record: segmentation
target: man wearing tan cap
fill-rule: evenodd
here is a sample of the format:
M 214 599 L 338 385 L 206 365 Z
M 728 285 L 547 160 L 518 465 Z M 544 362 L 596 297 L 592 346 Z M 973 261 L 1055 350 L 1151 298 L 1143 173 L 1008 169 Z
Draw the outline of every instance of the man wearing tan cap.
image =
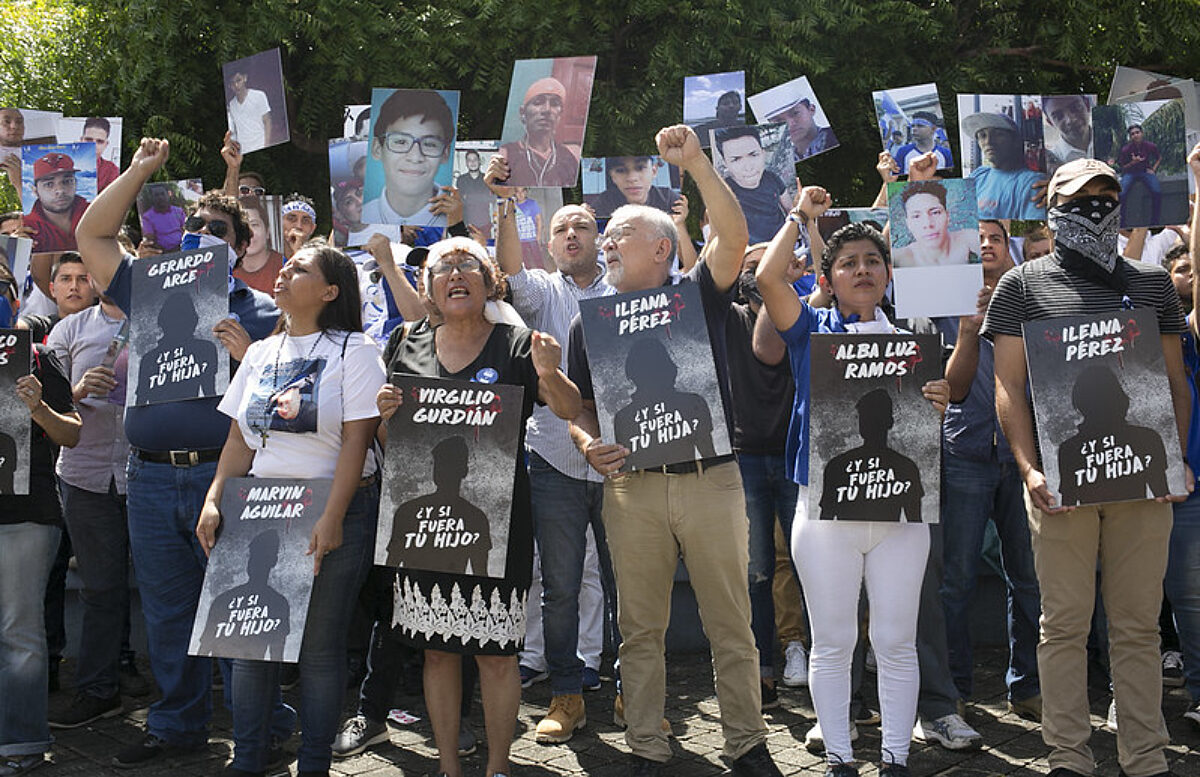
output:
M 976 182 L 979 219 L 1010 219 L 1043 220 L 1046 212 L 1034 202 L 1034 186 L 1043 179 L 1043 174 L 1025 167 L 1023 142 L 1017 126 L 1012 119 L 999 113 L 980 112 L 962 118 L 962 131 L 977 142 L 983 163 L 971 172 L 970 178 Z M 963 153 L 965 159 L 969 152 L 965 147 Z
M 522 139 L 502 145 L 500 152 L 510 164 L 510 184 L 543 187 L 557 187 L 574 186 L 579 170 L 579 157 L 566 145 L 557 141 L 556 132 L 563 114 L 566 98 L 566 90 L 556 78 L 544 77 L 534 82 L 526 91 L 519 114 L 526 131 Z
M 88 205 L 87 200 L 76 194 L 76 170 L 72 157 L 65 153 L 51 152 L 36 160 L 33 167 L 34 177 L 34 187 L 37 198 L 30 212 L 25 215 L 24 223 L 31 230 L 35 243 L 35 250 L 39 252 L 56 252 L 76 249 L 74 230 Z
M 1042 727 L 1053 777 L 1094 774 L 1088 699 L 1086 643 L 1094 605 L 1097 559 L 1108 620 L 1115 707 L 1119 721 L 1118 758 L 1123 774 L 1133 777 L 1168 774 L 1164 749 L 1169 740 L 1161 711 L 1162 680 L 1157 622 L 1172 525 L 1171 501 L 1182 501 L 1186 495 L 1075 507 L 1059 505 L 1043 473 L 1036 448 L 1033 413 L 1027 396 L 1022 324 L 1027 321 L 1148 307 L 1156 312 L 1180 440 L 1187 441 L 1191 401 L 1180 345 L 1185 326 L 1179 300 L 1169 277 L 1161 267 L 1121 258 L 1116 250 L 1120 218 L 1119 181 L 1111 168 L 1095 159 L 1079 159 L 1060 166 L 1048 184 L 1049 224 L 1055 236 L 1053 253 L 1014 268 L 999 279 L 982 327 L 982 335 L 994 341 L 997 413 L 1023 479 L 1042 608 L 1038 661 L 1043 702 Z

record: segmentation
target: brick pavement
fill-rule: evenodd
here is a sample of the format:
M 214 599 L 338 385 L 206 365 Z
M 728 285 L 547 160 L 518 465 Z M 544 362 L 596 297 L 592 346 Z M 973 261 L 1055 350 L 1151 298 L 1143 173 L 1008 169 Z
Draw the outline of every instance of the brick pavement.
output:
M 987 648 L 978 651 L 977 697 L 969 707 L 968 720 L 984 735 L 985 747 L 977 752 L 957 753 L 915 743 L 910 765 L 913 774 L 976 777 L 987 775 L 1035 776 L 1048 772 L 1038 727 L 1006 712 L 1003 682 L 1003 650 Z M 566 745 L 546 746 L 535 744 L 532 731 L 549 703 L 549 683 L 543 681 L 524 692 L 516 740 L 512 749 L 513 777 L 560 777 L 579 775 L 614 777 L 625 774 L 627 753 L 621 732 L 611 723 L 614 690 L 610 681 L 598 692 L 585 694 L 590 719 L 587 728 Z M 169 759 L 132 772 L 113 769 L 106 764 L 118 749 L 139 739 L 146 712 L 144 708 L 76 730 L 58 733 L 50 762 L 36 772 L 42 777 L 117 775 L 188 777 L 219 774 L 231 754 L 230 721 L 216 694 L 213 735 L 205 752 Z M 671 655 L 669 662 L 667 713 L 676 733 L 675 756 L 663 772 L 670 777 L 703 777 L 728 773 L 720 756 L 722 740 L 707 654 Z M 413 777 L 436 773 L 436 755 L 426 719 L 409 726 L 391 728 L 391 741 L 357 757 L 336 761 L 330 774 L 351 777 Z M 802 737 L 815 720 L 807 690 L 780 688 L 781 707 L 768 712 L 771 750 L 785 775 L 823 775 L 823 760 L 805 751 Z M 1200 777 L 1200 731 L 1182 718 L 1187 699 L 1181 688 L 1166 693 L 1163 705 L 1172 739 L 1169 756 L 1174 774 L 1184 777 Z M 1093 745 L 1100 763 L 1097 777 L 1118 777 L 1114 736 L 1101 728 L 1108 702 L 1107 694 L 1093 693 Z M 863 776 L 875 775 L 879 744 L 878 726 L 864 726 L 855 753 L 864 763 Z M 480 777 L 486 763 L 481 750 L 463 761 L 465 776 Z M 402 706 L 425 718 L 420 698 L 397 697 Z M 482 739 L 482 710 L 477 700 L 469 722 Z M 70 665 L 64 669 L 64 688 L 69 686 Z M 299 745 L 294 737 L 287 747 L 293 751 Z M 863 689 L 873 700 L 874 688 Z M 873 686 L 873 676 L 867 675 L 867 686 Z

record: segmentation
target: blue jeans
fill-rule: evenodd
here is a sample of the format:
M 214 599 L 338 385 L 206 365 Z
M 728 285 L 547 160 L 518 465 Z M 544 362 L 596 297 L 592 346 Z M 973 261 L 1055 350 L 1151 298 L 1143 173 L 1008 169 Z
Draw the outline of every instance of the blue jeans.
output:
M 1121 175 L 1121 192 L 1123 200 L 1131 195 L 1133 186 L 1139 183 L 1144 184 L 1147 193 L 1151 198 L 1152 210 L 1151 225 L 1159 224 L 1162 196 L 1161 184 L 1155 173 L 1146 170 L 1141 172 L 1125 173 Z
M 47 751 L 52 741 L 47 721 L 47 696 L 48 668 L 43 606 L 45 588 L 60 539 L 60 528 L 53 526 L 26 522 L 0 526 L 0 757 L 41 754 Z
M 1023 482 L 1014 463 L 973 461 L 947 453 L 943 456 L 942 501 L 941 516 L 944 544 L 944 575 L 941 591 L 945 613 L 951 670 L 958 690 L 965 699 L 971 697 L 973 665 L 968 617 L 976 580 L 986 522 L 994 521 L 1001 544 L 1001 555 L 1007 590 L 1007 620 L 1010 654 L 1006 680 L 1010 700 L 1019 701 L 1038 695 L 1039 689 L 1036 652 L 1039 632 L 1040 597 L 1023 494 Z
M 72 539 L 82 585 L 80 596 L 83 608 L 76 678 L 76 691 L 107 699 L 119 693 L 119 664 L 123 632 L 129 608 L 128 568 L 129 544 L 125 496 L 116 492 L 115 482 L 111 482 L 107 493 L 97 493 L 63 483 L 65 520 Z
M 602 584 L 605 590 L 606 611 L 614 613 L 615 587 L 601 515 L 603 484 L 569 477 L 556 469 L 537 453 L 529 451 L 529 464 L 533 525 L 540 553 L 543 589 L 542 610 L 546 660 L 554 695 L 581 694 L 584 663 L 577 655 L 579 622 L 578 605 L 586 547 L 586 532 L 588 525 L 592 526 L 600 559 Z
M 152 672 L 163 696 L 149 708 L 146 732 L 178 747 L 197 747 L 207 742 L 207 728 L 211 715 L 211 658 L 188 655 L 192 627 L 202 587 L 207 559 L 193 530 L 216 469 L 216 462 L 185 468 L 144 461 L 131 454 L 127 468 L 127 504 L 129 537 L 146 625 L 148 650 Z M 281 740 L 289 737 L 294 725 L 294 713 L 283 704 L 276 686 L 276 703 L 272 727 L 274 735 Z M 221 660 L 226 704 L 230 705 L 230 661 Z
M 759 656 L 760 676 L 774 677 L 775 627 L 774 599 L 772 587 L 775 565 L 774 526 L 778 518 L 785 538 L 790 538 L 799 486 L 787 476 L 785 456 L 760 455 L 740 453 L 737 458 L 741 474 L 749 527 L 749 592 L 751 607 L 751 626 Z
M 297 757 L 299 771 L 322 771 L 330 768 L 331 747 L 338 730 L 346 687 L 347 659 L 347 632 L 356 600 L 372 565 L 379 504 L 378 483 L 358 488 L 344 517 L 342 544 L 323 559 L 320 573 L 314 580 L 300 653 L 300 723 L 303 734 Z M 233 689 L 234 768 L 255 772 L 264 770 L 270 746 L 272 709 L 278 695 L 280 662 L 234 660 Z
M 920 681 L 917 710 L 921 719 L 932 721 L 957 712 L 956 703 L 959 693 L 951 673 L 944 610 L 940 593 L 944 556 L 943 525 L 930 524 L 930 550 L 922 583 L 917 627 L 916 644 Z
M 1193 702 L 1200 701 L 1200 495 L 1173 505 L 1174 522 L 1170 539 L 1168 563 L 1164 584 L 1165 590 L 1172 607 L 1184 664 L 1185 684 Z

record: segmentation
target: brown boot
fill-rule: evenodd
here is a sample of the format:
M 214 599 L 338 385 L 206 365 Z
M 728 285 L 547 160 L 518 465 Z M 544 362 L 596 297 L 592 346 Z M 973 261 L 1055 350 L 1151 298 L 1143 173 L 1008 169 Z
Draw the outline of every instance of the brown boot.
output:
M 615 698 L 613 711 L 614 723 L 618 728 L 624 729 L 628 726 L 624 716 L 623 694 L 618 693 Z M 661 722 L 661 730 L 669 737 L 675 737 L 670 723 L 665 716 Z
M 548 713 L 538 724 L 536 730 L 536 743 L 563 743 L 571 739 L 575 731 L 583 729 L 586 724 L 586 714 L 582 694 L 565 694 L 553 696 Z

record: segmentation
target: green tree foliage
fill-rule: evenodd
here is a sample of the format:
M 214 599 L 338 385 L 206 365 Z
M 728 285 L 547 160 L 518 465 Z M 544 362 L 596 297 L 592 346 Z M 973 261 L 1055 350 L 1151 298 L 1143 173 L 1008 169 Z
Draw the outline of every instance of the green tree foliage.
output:
M 1194 0 L 1143 0 L 1137 4 L 1086 0 L 825 0 L 616 0 L 600 3 L 577 0 L 444 0 L 397 3 L 392 0 L 276 0 L 216 4 L 194 0 L 8 0 L 0 26 L 0 102 L 47 109 L 125 116 L 125 158 L 143 133 L 168 137 L 174 150 L 165 178 L 202 175 L 207 185 L 218 185 L 224 172 L 218 153 L 225 123 L 220 63 L 279 45 L 286 75 L 293 143 L 250 155 L 245 167 L 266 173 L 273 191 L 307 190 L 327 216 L 326 138 L 339 135 L 343 103 L 368 102 L 371 86 L 448 88 L 462 90 L 461 138 L 493 138 L 499 134 L 514 58 L 597 54 L 599 59 L 585 154 L 602 155 L 651 149 L 653 133 L 682 115 L 682 78 L 687 75 L 744 68 L 750 93 L 808 74 L 843 146 L 798 166 L 803 181 L 824 184 L 842 205 L 870 202 L 878 185 L 873 166 L 879 148 L 870 91 L 936 80 L 952 132 L 956 119 L 952 95 L 957 92 L 1045 93 L 1089 91 L 1105 95 L 1115 64 L 1188 75 L 1200 69 L 1200 19 Z

